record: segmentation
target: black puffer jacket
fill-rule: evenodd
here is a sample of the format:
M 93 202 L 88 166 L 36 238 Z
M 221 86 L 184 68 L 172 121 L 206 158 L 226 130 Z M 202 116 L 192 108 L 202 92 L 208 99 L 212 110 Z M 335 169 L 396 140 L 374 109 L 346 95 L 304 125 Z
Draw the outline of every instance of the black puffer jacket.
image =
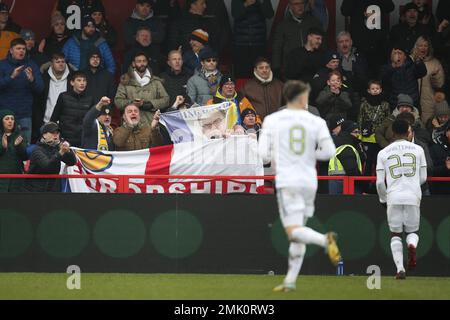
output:
M 50 121 L 59 122 L 62 137 L 68 141 L 72 146 L 81 147 L 82 129 L 83 120 L 86 114 L 95 103 L 92 97 L 85 94 L 78 94 L 71 90 L 68 92 L 62 93 L 59 97 Z
M 61 162 L 64 162 L 67 166 L 72 166 L 76 164 L 76 159 L 75 154 L 71 151 L 63 156 L 60 155 L 59 150 L 59 146 L 52 146 L 42 143 L 38 143 L 36 147 L 31 154 L 29 174 L 46 174 L 50 175 L 59 174 L 61 167 Z M 57 179 L 27 179 L 24 186 L 24 190 L 27 192 L 61 192 L 61 182 Z
M 264 46 L 266 43 L 267 32 L 266 19 L 269 19 L 273 17 L 274 13 L 270 0 L 263 0 L 262 3 L 258 2 L 247 7 L 244 6 L 244 1 L 240 0 L 232 0 L 232 13 L 234 20 L 234 34 L 233 41 L 235 46 Z

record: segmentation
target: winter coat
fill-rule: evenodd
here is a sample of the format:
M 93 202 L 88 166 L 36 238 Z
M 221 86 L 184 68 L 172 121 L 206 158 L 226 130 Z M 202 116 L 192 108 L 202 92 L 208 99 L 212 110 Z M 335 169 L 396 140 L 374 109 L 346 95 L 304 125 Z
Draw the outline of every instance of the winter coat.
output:
M 247 7 L 244 6 L 244 1 L 240 0 L 232 0 L 231 9 L 232 15 L 234 19 L 234 27 L 233 42 L 235 46 L 251 47 L 266 46 L 267 28 L 266 19 L 271 19 L 274 15 L 274 11 L 270 0 L 264 0 L 260 2 L 257 2 Z
M 115 46 L 117 42 L 117 33 L 113 26 L 107 21 L 103 21 L 98 25 L 96 25 L 96 30 L 100 33 L 101 37 L 105 39 L 111 49 L 113 49 Z
M 80 94 L 75 93 L 72 89 L 70 91 L 60 94 L 51 119 L 52 122 L 59 122 L 62 137 L 69 142 L 72 146 L 81 147 L 82 129 L 83 120 L 86 114 L 91 108 L 96 103 L 91 96 L 88 96 L 85 92 Z
M 82 142 L 81 146 L 83 149 L 94 150 L 98 150 L 99 140 L 99 124 L 103 130 L 106 135 L 106 139 L 108 144 L 108 151 L 114 151 L 115 149 L 113 138 L 113 133 L 112 128 L 108 128 L 104 125 L 100 123 L 97 119 L 101 114 L 101 112 L 97 110 L 96 105 L 88 111 L 83 120 L 82 129 Z
M 410 27 L 406 22 L 402 23 L 393 26 L 389 34 L 389 49 L 392 49 L 396 45 L 400 44 L 404 46 L 405 49 L 409 52 L 411 52 L 417 40 L 420 36 L 424 36 L 431 37 L 430 30 L 424 25 L 417 23 L 414 27 Z
M 7 59 L 0 61 L 0 109 L 10 109 L 15 113 L 16 119 L 32 118 L 33 95 L 42 93 L 44 86 L 40 71 L 37 65 L 32 61 L 27 58 L 21 61 L 14 60 L 9 54 Z M 30 83 L 24 71 L 14 79 L 10 78 L 15 68 L 24 65 L 31 68 L 33 72 L 34 81 Z
M 401 67 L 395 68 L 389 63 L 382 68 L 382 80 L 383 88 L 387 94 L 390 105 L 392 110 L 396 108 L 399 94 L 407 94 L 412 98 L 416 107 L 419 108 L 419 89 L 417 80 L 423 77 L 428 73 L 425 64 L 421 60 L 414 62 L 408 57 L 405 62 Z
M 282 94 L 283 88 L 283 84 L 279 79 L 273 78 L 269 83 L 264 83 L 255 77 L 247 82 L 240 90 L 241 95 L 246 97 L 251 103 L 256 111 L 257 115 L 259 115 L 262 121 L 267 116 L 277 111 L 283 104 L 283 98 Z
M 11 17 L 9 17 L 8 21 L 4 29 L 0 31 L 0 60 L 6 59 L 8 56 L 11 42 L 15 39 L 20 38 L 21 28 L 21 27 L 16 24 L 12 21 Z
M 384 121 L 391 115 L 389 103 L 380 97 L 379 98 L 370 96 L 366 98 L 362 98 L 362 102 L 360 107 L 360 111 L 358 121 L 359 126 L 362 134 L 366 130 L 372 129 L 371 131 L 361 137 L 362 142 L 373 143 L 377 143 L 376 139 L 375 132 L 382 126 Z
M 114 78 L 112 74 L 106 70 L 102 68 L 98 69 L 94 74 L 90 68 L 84 70 L 87 77 L 86 95 L 92 97 L 94 104 L 101 100 L 101 98 L 105 96 L 111 99 L 113 105 L 116 92 L 116 87 Z
M 128 128 L 125 124 L 118 128 L 114 130 L 113 138 L 115 146 L 117 151 L 131 151 L 147 149 L 153 147 L 163 146 L 163 140 L 162 136 L 158 127 L 154 130 L 152 130 L 150 124 L 143 122 L 136 128 Z
M 324 52 L 320 50 L 310 51 L 307 50 L 303 47 L 295 49 L 289 53 L 285 67 L 285 78 L 291 80 L 301 80 L 311 84 L 314 77 L 321 68 L 326 65 Z
M 217 90 L 217 89 L 222 77 L 220 70 L 217 74 L 217 79 L 215 85 L 210 86 L 207 79 L 204 74 L 201 70 L 196 70 L 193 76 L 188 80 L 187 87 L 187 91 L 188 95 L 193 103 L 197 103 L 201 106 L 206 105 L 209 99 L 211 99 Z
M 199 56 L 200 55 L 197 55 L 190 49 L 183 54 L 183 66 L 190 75 L 191 76 L 196 72 L 194 71 L 201 68 L 201 62 Z
M 357 158 L 355 152 L 350 148 L 345 148 L 337 157 L 341 163 L 347 176 L 359 176 L 363 173 L 359 169 Z M 351 145 L 357 150 L 361 160 L 361 163 L 364 163 L 365 159 L 365 155 L 363 149 L 359 140 L 347 132 L 343 132 L 335 138 L 336 148 L 345 145 Z
M 348 92 L 342 90 L 339 95 L 332 93 L 328 85 L 324 90 L 322 90 L 316 100 L 316 105 L 319 110 L 322 117 L 326 119 L 335 115 L 342 116 L 345 120 L 347 117 L 347 112 L 352 108 L 352 104 Z
M 291 13 L 289 12 L 283 21 L 278 24 L 273 37 L 272 54 L 272 66 L 274 70 L 278 71 L 290 61 L 288 55 L 296 48 L 303 47 L 306 43 L 308 29 L 315 28 L 324 29 L 318 19 L 309 14 L 305 14 L 302 19 L 294 19 Z
M 430 150 L 431 157 L 433 160 L 433 176 L 438 177 L 450 177 L 450 170 L 446 166 L 446 160 L 450 155 L 450 142 L 446 141 L 447 142 L 442 142 L 438 144 L 433 144 Z M 432 184 L 432 190 L 433 194 L 450 194 L 450 184 L 447 182 L 437 182 Z
M 389 19 L 386 19 L 391 12 L 395 10 L 395 3 L 391 0 L 343 0 L 341 7 L 341 12 L 343 16 L 350 18 L 350 30 L 355 46 L 362 52 L 367 52 L 372 50 L 376 50 L 382 54 L 383 54 L 389 31 Z M 379 7 L 381 12 L 381 29 L 369 29 L 366 25 L 367 18 L 365 15 L 366 8 L 371 5 L 375 5 Z
M 131 47 L 134 43 L 137 30 L 142 27 L 146 27 L 150 29 L 152 34 L 152 43 L 159 45 L 164 41 L 166 37 L 166 27 L 162 21 L 159 18 L 155 17 L 153 11 L 151 12 L 149 16 L 144 19 L 138 16 L 134 10 L 132 14 L 125 22 L 124 27 L 124 39 L 126 47 Z
M 28 157 L 26 150 L 26 146 L 27 142 L 24 140 L 19 146 L 14 146 L 15 141 L 21 134 L 16 123 L 13 132 L 7 139 L 8 144 L 6 150 L 1 143 L 4 134 L 3 125 L 0 123 L 0 174 L 20 174 L 24 173 L 23 161 L 27 161 Z M 0 179 L 0 193 L 11 192 L 21 192 L 22 181 L 18 179 Z M 0 121 L 7 115 L 0 111 L 0 112 Z
M 395 120 L 400 113 L 396 108 L 391 115 L 387 118 L 384 121 L 379 128 L 375 131 L 377 144 L 378 143 L 382 149 L 386 147 L 393 142 L 394 135 L 392 129 L 392 125 Z M 413 114 L 416 120 L 416 121 L 413 127 L 414 132 L 418 139 L 427 143 L 430 141 L 430 136 L 428 132 L 424 127 L 423 123 L 421 122 L 418 109 L 414 108 Z
M 141 108 L 141 116 L 149 123 L 151 123 L 155 112 L 159 110 L 163 111 L 169 107 L 169 96 L 164 88 L 162 81 L 160 78 L 153 76 L 148 84 L 142 87 L 136 80 L 133 69 L 130 67 L 129 72 L 123 75 L 115 97 L 115 102 L 119 110 L 123 111 L 129 105 L 135 102 L 136 99 L 144 99 L 144 104 Z
M 114 75 L 116 70 L 116 66 L 115 61 L 113 55 L 109 46 L 104 38 L 100 37 L 99 33 L 96 33 L 93 37 L 88 40 L 81 40 L 81 32 L 77 32 L 75 35 L 68 39 L 63 48 L 63 52 L 66 58 L 66 62 L 70 63 L 78 69 L 83 69 L 88 66 L 88 53 L 93 47 L 97 47 L 100 51 L 102 62 L 102 66 Z
M 61 156 L 59 152 L 59 146 L 52 146 L 42 143 L 38 143 L 36 147 L 33 151 L 30 158 L 30 165 L 29 174 L 56 175 L 60 173 L 61 167 L 61 162 L 65 163 L 68 166 L 74 166 L 76 163 L 76 159 L 75 154 L 71 151 Z M 61 179 L 27 179 L 24 184 L 24 191 L 29 192 L 61 192 Z
M 368 64 L 366 59 L 363 55 L 358 52 L 356 48 L 353 48 L 351 53 L 348 59 L 351 60 L 352 66 L 351 70 L 346 70 L 343 62 L 348 60 L 342 54 L 338 54 L 341 60 L 341 71 L 343 76 L 352 89 L 356 92 L 362 94 L 366 92 L 368 81 L 369 83 L 368 74 Z
M 175 74 L 172 70 L 167 70 L 161 74 L 161 78 L 163 82 L 163 85 L 170 98 L 169 105 L 171 108 L 175 102 L 177 96 L 183 96 L 185 99 L 185 104 L 191 105 L 192 103 L 190 98 L 187 93 L 187 83 L 190 77 L 189 73 L 183 69 L 180 74 Z
M 51 59 L 53 54 L 62 52 L 64 46 L 70 37 L 69 36 L 67 31 L 63 38 L 59 39 L 58 39 L 54 33 L 52 33 L 46 38 L 45 39 L 45 45 L 43 53 L 46 55 L 49 60 Z
M 435 104 L 434 97 L 435 89 L 442 88 L 445 82 L 445 74 L 441 63 L 435 58 L 431 57 L 427 57 L 424 61 L 425 65 L 426 65 L 427 73 L 424 77 L 419 79 L 418 82 L 420 99 L 420 103 L 422 114 L 422 122 L 426 124 L 428 120 L 434 116 L 435 112 L 434 106 Z

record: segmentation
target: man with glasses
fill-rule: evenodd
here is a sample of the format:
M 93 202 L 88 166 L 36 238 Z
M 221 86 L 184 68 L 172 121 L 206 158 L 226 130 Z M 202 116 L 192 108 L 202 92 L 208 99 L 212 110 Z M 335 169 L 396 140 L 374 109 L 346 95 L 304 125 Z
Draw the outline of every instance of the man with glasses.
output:
M 188 80 L 187 87 L 187 93 L 193 103 L 200 105 L 206 105 L 209 100 L 215 96 L 221 80 L 222 79 L 222 75 L 218 69 L 218 57 L 216 53 L 209 48 L 205 48 L 200 53 L 201 65 L 201 69 L 196 70 L 193 76 Z

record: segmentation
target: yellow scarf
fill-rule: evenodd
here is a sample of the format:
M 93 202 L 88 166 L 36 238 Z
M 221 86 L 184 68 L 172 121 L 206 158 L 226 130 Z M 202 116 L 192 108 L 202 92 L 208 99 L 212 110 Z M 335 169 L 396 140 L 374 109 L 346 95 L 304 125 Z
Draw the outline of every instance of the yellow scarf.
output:
M 112 135 L 112 129 L 109 125 L 107 128 L 108 132 L 105 132 L 104 128 L 103 130 L 103 127 L 98 120 L 96 120 L 98 128 L 98 141 L 97 150 L 100 151 L 109 151 L 109 148 L 107 138 L 108 136 L 106 135 Z
M 236 124 L 239 124 L 239 117 L 238 110 L 239 106 L 236 104 L 238 103 L 237 98 L 237 93 L 235 93 L 234 97 L 230 99 L 229 99 L 225 97 L 218 91 L 217 90 L 216 96 L 217 98 L 231 103 L 231 107 L 228 113 L 227 114 L 227 129 L 233 129 Z

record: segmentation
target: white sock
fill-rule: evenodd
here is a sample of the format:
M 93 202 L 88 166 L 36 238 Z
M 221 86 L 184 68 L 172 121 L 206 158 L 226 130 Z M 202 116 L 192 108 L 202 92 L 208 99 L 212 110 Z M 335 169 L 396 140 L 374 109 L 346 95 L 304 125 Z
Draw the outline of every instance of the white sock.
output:
M 412 245 L 415 248 L 417 248 L 419 240 L 419 236 L 415 233 L 410 233 L 412 234 L 408 234 L 407 238 L 406 236 L 406 241 L 408 246 Z
M 306 252 L 306 245 L 302 243 L 291 242 L 289 250 L 289 265 L 288 272 L 284 281 L 285 284 L 295 284 L 300 271 L 304 260 L 304 256 Z
M 391 240 L 391 249 L 395 265 L 396 265 L 397 269 L 397 273 L 401 271 L 405 272 L 403 261 L 403 248 L 402 239 L 399 237 L 393 237 Z
M 327 240 L 325 235 L 319 233 L 310 228 L 306 227 L 302 227 L 294 230 L 293 231 L 291 235 L 293 241 L 302 243 L 307 245 L 312 244 L 314 244 L 325 248 L 327 244 Z

